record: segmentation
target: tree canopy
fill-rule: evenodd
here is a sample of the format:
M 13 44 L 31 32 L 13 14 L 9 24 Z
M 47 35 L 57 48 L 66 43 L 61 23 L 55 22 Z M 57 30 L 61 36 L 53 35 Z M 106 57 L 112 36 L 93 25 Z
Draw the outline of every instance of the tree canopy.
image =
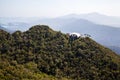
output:
M 27 79 L 40 80 L 42 79 L 49 80 L 55 79 L 55 80 L 59 79 L 64 80 L 68 79 L 83 80 L 119 80 L 120 78 L 120 56 L 115 53 L 109 49 L 95 42 L 95 41 L 88 37 L 82 38 L 78 38 L 74 40 L 71 40 L 69 36 L 63 33 L 56 31 L 52 30 L 52 29 L 45 25 L 35 25 L 25 32 L 17 31 L 12 34 L 10 34 L 2 30 L 0 30 L 0 79 L 5 80 L 13 80 L 13 79 L 17 80 L 21 79 L 22 80 Z

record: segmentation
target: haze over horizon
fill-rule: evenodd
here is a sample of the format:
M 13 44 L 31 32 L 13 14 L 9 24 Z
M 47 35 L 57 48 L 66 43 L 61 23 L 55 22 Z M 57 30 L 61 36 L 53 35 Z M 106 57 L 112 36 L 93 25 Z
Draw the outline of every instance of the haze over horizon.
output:
M 74 0 L 76 1 L 70 0 L 59 0 L 61 1 L 55 0 L 34 0 L 36 1 L 30 0 L 0 0 L 0 8 L 1 14 L 0 12 L 0 17 L 54 17 L 63 16 L 69 14 L 83 14 L 96 12 L 102 14 L 110 16 L 120 16 L 120 11 L 117 9 L 120 7 L 119 2 L 120 4 L 120 0 L 99 0 L 101 1 L 95 0 Z

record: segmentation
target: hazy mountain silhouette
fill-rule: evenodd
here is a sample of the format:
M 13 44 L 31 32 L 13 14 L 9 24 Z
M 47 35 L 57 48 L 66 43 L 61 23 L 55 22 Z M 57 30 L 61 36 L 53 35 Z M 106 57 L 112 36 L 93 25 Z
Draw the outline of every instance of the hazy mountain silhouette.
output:
M 11 33 L 12 31 L 13 33 L 13 31 L 3 27 L 0 25 L 0 29 Z
M 105 15 L 95 12 L 94 13 L 82 14 L 71 14 L 63 16 L 61 17 L 64 18 L 74 18 L 81 19 L 79 18 L 84 19 L 85 19 L 98 24 L 107 25 L 116 27 L 120 27 L 120 17 L 114 16 L 109 16 Z

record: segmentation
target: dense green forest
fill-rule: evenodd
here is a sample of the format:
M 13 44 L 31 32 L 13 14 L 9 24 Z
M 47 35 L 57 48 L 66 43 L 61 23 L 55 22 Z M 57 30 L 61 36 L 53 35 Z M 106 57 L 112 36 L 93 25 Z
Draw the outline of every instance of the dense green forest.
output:
M 114 52 L 107 48 L 95 42 L 95 41 L 88 37 L 82 38 L 81 37 L 73 40 L 69 37 L 69 35 L 64 34 L 59 31 L 55 31 L 45 25 L 37 25 L 32 27 L 27 31 L 23 32 L 19 31 L 17 31 L 11 34 L 5 31 L 1 30 L 0 31 L 0 80 L 119 80 L 120 78 L 120 56 L 114 53 Z

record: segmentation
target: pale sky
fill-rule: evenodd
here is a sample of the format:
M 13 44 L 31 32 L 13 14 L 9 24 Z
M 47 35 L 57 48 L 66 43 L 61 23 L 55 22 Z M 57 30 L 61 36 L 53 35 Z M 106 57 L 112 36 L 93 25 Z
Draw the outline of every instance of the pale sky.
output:
M 0 17 L 54 17 L 61 16 L 69 14 L 78 14 L 89 13 L 96 12 L 107 15 L 114 16 L 120 16 L 120 0 L 0 0 Z

